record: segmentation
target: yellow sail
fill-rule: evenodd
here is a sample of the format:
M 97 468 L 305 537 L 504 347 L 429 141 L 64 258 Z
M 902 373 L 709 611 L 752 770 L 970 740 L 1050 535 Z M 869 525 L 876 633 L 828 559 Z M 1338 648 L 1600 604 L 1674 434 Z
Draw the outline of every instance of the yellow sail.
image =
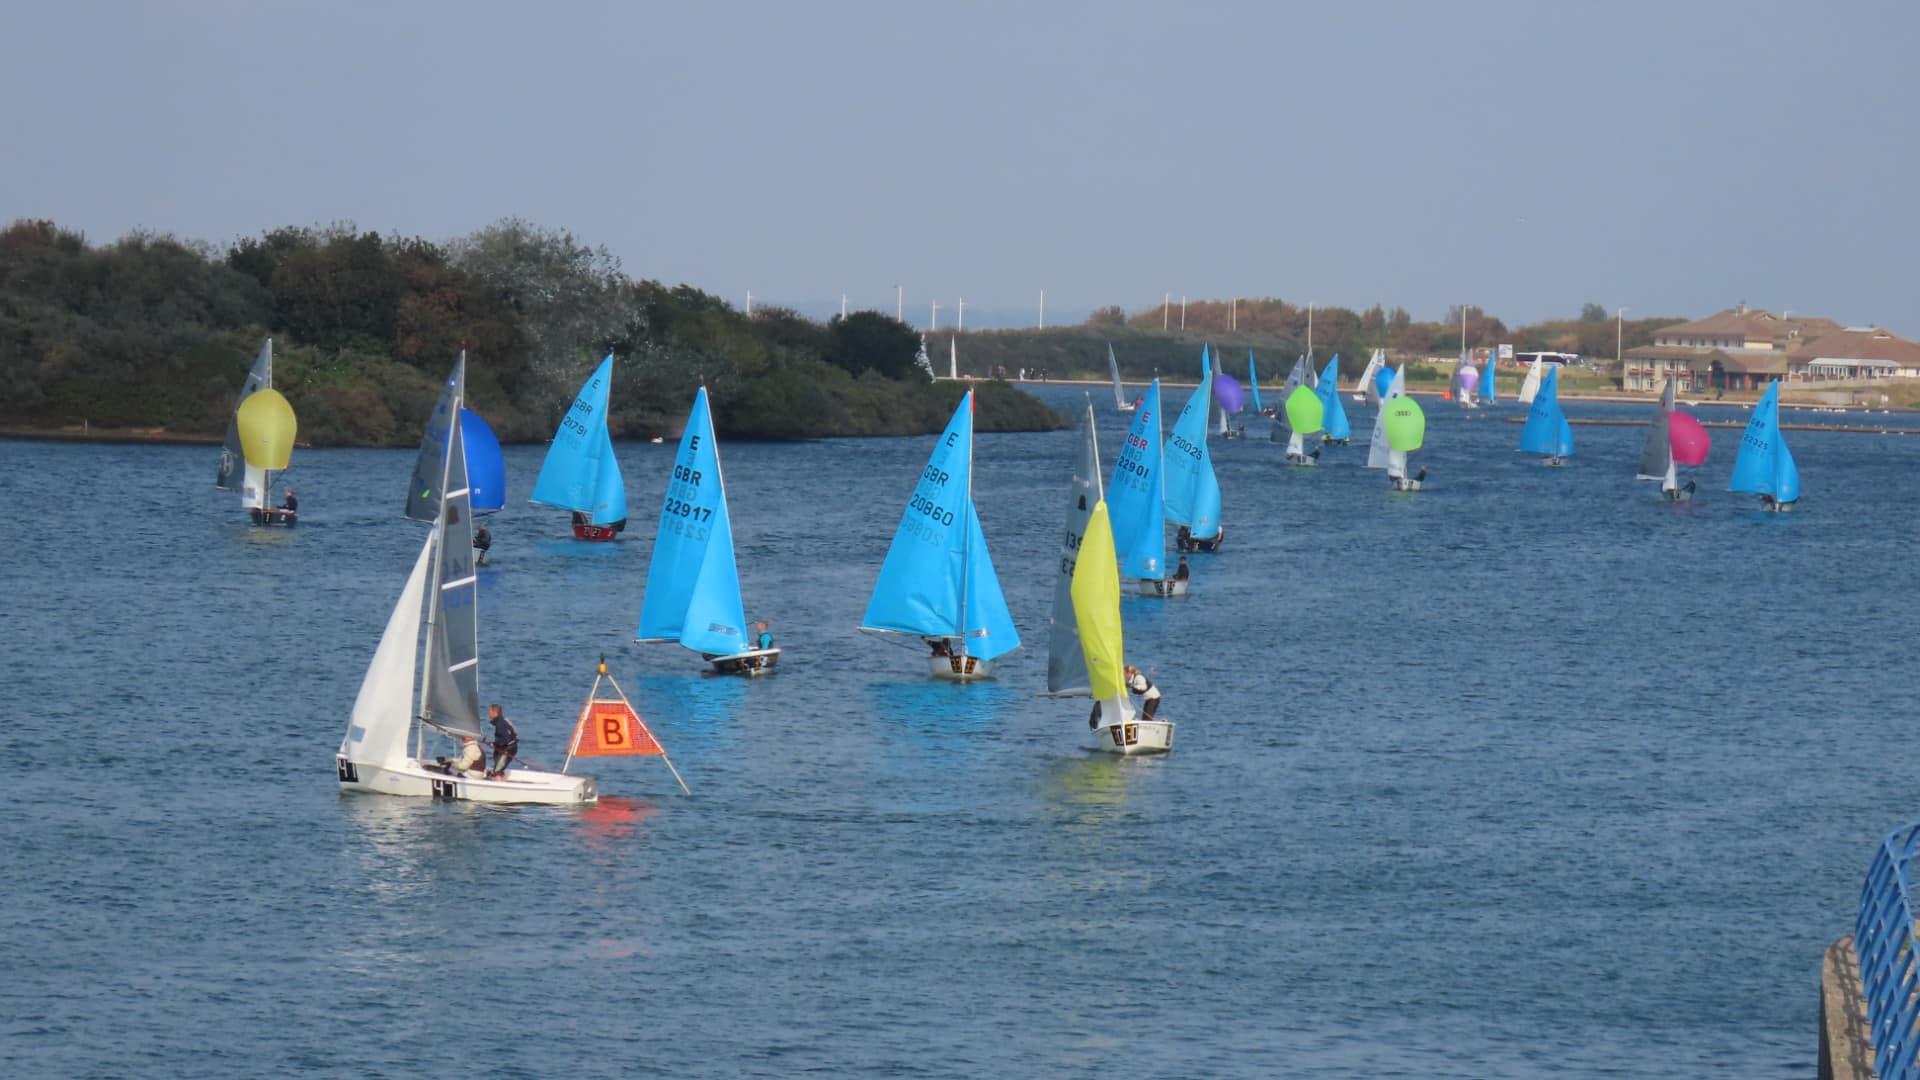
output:
M 236 416 L 243 456 L 248 465 L 267 470 L 283 470 L 288 465 L 297 429 L 297 422 L 291 406 L 279 392 L 270 388 L 263 388 L 247 396 L 238 408 Z
M 1094 700 L 1108 700 L 1124 696 L 1122 629 L 1119 605 L 1120 588 L 1119 569 L 1106 502 L 1102 500 L 1094 507 L 1083 534 L 1070 587 L 1071 598 Z

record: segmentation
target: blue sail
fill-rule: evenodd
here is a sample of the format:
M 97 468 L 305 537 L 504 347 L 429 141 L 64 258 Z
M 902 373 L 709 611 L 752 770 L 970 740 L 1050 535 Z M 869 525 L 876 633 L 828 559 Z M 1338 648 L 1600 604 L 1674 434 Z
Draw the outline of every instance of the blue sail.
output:
M 673 641 L 705 655 L 731 655 L 749 648 L 727 503 L 706 389 L 698 390 L 666 487 L 636 636 L 639 641 Z
M 1220 489 L 1211 461 L 1207 432 L 1212 396 L 1213 378 L 1203 353 L 1203 377 L 1197 389 L 1187 400 L 1166 442 L 1164 466 L 1165 519 L 1174 524 L 1188 526 L 1195 538 L 1211 539 L 1220 533 Z
M 974 395 L 968 391 L 936 444 L 896 531 L 862 622 L 863 629 L 965 639 L 967 654 L 991 660 L 1019 645 L 971 500 L 971 474 Z
M 1785 444 L 1778 420 L 1778 381 L 1771 383 L 1755 408 L 1743 435 L 1730 480 L 1729 490 L 1773 496 L 1778 503 L 1792 503 L 1800 497 L 1800 486 L 1797 466 Z
M 1253 350 L 1249 349 L 1249 385 L 1254 413 L 1259 414 L 1264 412 L 1260 396 L 1258 379 Z
M 467 459 L 471 507 L 476 512 L 503 510 L 505 503 L 505 467 L 503 454 L 495 433 L 480 415 L 463 407 L 460 412 L 460 423 Z
M 1498 351 L 1489 354 L 1487 361 L 1483 369 L 1479 385 L 1477 389 L 1479 403 L 1490 405 L 1496 401 L 1495 373 Z
M 1150 386 L 1134 416 L 1125 444 L 1117 460 L 1106 491 L 1117 556 L 1123 576 L 1145 579 L 1162 579 L 1165 575 L 1165 527 L 1163 453 L 1160 432 L 1161 387 L 1157 378 Z
M 1315 389 L 1323 404 L 1323 424 L 1326 440 L 1348 440 L 1351 436 L 1351 427 L 1338 391 L 1339 356 L 1335 353 L 1321 374 Z
M 1376 372 L 1374 379 L 1378 398 L 1384 399 L 1388 396 L 1394 376 L 1393 370 L 1383 364 Z
M 532 503 L 587 513 L 594 525 L 622 522 L 627 516 L 627 500 L 607 424 L 613 356 L 609 354 L 586 382 L 557 429 L 531 495 Z
M 1570 426 L 1557 400 L 1557 365 L 1548 367 L 1529 410 L 1518 448 L 1520 451 L 1565 457 L 1574 454 L 1573 438 Z

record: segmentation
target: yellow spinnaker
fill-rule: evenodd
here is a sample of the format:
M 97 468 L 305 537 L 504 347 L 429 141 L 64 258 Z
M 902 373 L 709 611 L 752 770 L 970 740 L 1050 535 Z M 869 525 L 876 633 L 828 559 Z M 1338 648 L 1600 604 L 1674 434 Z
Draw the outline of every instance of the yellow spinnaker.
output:
M 268 470 L 280 470 L 287 468 L 297 429 L 297 422 L 291 406 L 279 392 L 270 388 L 263 388 L 248 396 L 237 409 L 236 419 L 243 455 L 247 465 Z
M 1070 593 L 1094 700 L 1109 700 L 1127 694 L 1124 687 L 1119 568 L 1106 504 L 1103 500 L 1095 505 L 1084 531 L 1070 587 Z

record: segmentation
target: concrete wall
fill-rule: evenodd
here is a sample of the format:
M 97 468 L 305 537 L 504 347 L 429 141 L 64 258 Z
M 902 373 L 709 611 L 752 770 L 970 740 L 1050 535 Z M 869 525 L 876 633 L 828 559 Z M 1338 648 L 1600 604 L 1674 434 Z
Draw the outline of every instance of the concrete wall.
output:
M 1824 957 L 1821 974 L 1818 1071 L 1819 1080 L 1876 1080 L 1873 1064 L 1873 1051 L 1857 957 L 1850 934 L 1830 946 Z

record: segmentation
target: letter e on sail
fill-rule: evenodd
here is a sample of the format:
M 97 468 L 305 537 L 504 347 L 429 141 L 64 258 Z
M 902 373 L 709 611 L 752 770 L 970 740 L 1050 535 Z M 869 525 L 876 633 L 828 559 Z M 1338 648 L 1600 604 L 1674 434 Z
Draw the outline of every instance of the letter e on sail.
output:
M 627 702 L 594 700 L 588 703 L 582 714 L 576 729 L 574 756 L 661 755 L 663 751 L 645 724 Z

